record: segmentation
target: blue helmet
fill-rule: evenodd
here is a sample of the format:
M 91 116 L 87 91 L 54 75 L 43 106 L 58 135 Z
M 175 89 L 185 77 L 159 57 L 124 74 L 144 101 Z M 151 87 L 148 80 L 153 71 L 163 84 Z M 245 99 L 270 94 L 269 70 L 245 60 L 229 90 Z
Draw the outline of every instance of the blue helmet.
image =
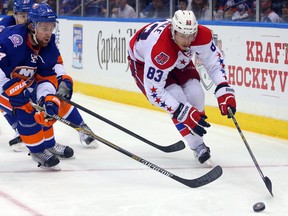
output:
M 52 9 L 47 3 L 34 3 L 28 13 L 28 21 L 33 23 L 44 22 L 56 22 L 56 18 L 57 18 L 56 14 Z
M 13 12 L 15 13 L 20 12 L 27 12 L 31 9 L 32 5 L 34 2 L 34 0 L 14 0 L 13 8 Z

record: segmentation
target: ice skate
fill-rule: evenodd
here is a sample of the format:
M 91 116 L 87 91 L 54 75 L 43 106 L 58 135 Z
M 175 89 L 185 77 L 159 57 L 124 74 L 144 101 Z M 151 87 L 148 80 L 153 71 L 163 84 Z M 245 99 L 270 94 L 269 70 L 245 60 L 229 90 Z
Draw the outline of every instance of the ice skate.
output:
M 196 149 L 193 149 L 191 150 L 195 151 L 195 156 L 202 165 L 205 162 L 211 157 L 210 152 L 210 148 L 208 147 L 203 143 L 199 145 Z
M 58 158 L 50 152 L 49 151 L 45 149 L 43 152 L 37 153 L 32 153 L 30 152 L 29 154 L 34 161 L 38 164 L 38 167 L 46 169 L 50 169 L 58 171 L 60 168 L 59 164 L 60 162 Z
M 52 148 L 47 148 L 48 151 L 53 154 L 59 157 L 64 158 L 70 158 L 74 155 L 74 151 L 71 147 L 59 144 L 60 143 L 56 143 L 55 146 L 51 147 Z
M 26 148 L 22 141 L 22 140 L 17 130 L 14 131 L 16 132 L 14 138 L 9 141 L 9 145 L 13 151 L 17 152 L 21 152 L 25 150 Z
M 83 131 L 79 131 L 80 140 L 81 144 L 85 147 L 97 148 L 98 146 L 98 142 L 92 137 L 88 135 L 84 132 Z M 89 131 L 93 131 L 84 123 L 83 124 L 79 125 L 83 128 Z

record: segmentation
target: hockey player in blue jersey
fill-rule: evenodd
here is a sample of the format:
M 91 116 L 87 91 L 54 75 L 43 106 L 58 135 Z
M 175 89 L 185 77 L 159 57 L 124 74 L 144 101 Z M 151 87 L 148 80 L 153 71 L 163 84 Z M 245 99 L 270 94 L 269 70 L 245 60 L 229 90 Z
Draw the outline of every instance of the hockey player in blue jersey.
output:
M 29 11 L 31 7 L 34 2 L 34 0 L 14 0 L 13 7 L 13 15 L 9 15 L 4 17 L 0 22 L 0 32 L 6 27 L 15 25 L 19 24 L 23 24 L 27 22 L 28 11 Z
M 49 115 L 58 114 L 62 116 L 67 110 L 74 111 L 69 106 L 58 99 L 55 95 L 57 91 L 59 91 L 56 67 L 61 67 L 61 56 L 55 42 L 55 35 L 52 33 L 56 25 L 56 15 L 48 4 L 43 3 L 41 4 L 34 4 L 28 14 L 28 22 L 24 25 L 18 25 L 4 29 L 0 35 L 0 108 L 11 115 L 17 116 L 18 124 L 17 128 L 21 138 L 28 149 L 33 160 L 43 167 L 50 167 L 57 169 L 59 162 L 59 157 L 66 158 L 72 157 L 74 153 L 73 149 L 67 146 L 55 142 L 53 127 L 54 119 L 49 118 Z M 61 83 L 65 83 L 62 94 L 71 97 L 73 84 L 70 78 L 68 78 L 63 74 Z M 45 108 L 46 112 L 37 112 L 30 106 L 30 99 Z
M 14 0 L 13 7 L 13 15 L 9 15 L 4 17 L 0 22 L 0 32 L 5 28 L 9 26 L 11 26 L 19 24 L 23 24 L 27 22 L 28 11 L 29 11 L 31 7 L 34 2 L 33 0 Z M 15 135 L 14 138 L 9 141 L 9 144 L 14 151 L 19 152 L 17 151 L 22 151 L 23 149 L 22 141 L 17 130 L 17 126 L 18 122 L 15 116 L 7 114 L 6 112 L 2 111 L 3 114 L 7 121 L 15 131 Z
M 0 26 L 2 26 L 2 29 L 11 25 L 20 24 L 24 24 L 27 20 L 27 13 L 33 4 L 32 0 L 14 0 L 14 16 L 7 16 L 3 18 L 0 22 Z M 71 99 L 73 87 L 73 83 L 72 78 L 67 75 L 66 74 L 61 56 L 59 54 L 59 58 L 55 59 L 51 64 L 54 64 L 54 69 L 57 75 L 58 82 L 59 86 L 57 94 L 62 96 L 68 99 Z M 84 122 L 77 108 L 71 106 L 63 102 L 61 111 L 63 116 L 70 121 L 74 123 L 85 127 L 89 130 L 90 129 Z M 9 141 L 9 145 L 11 146 L 14 151 L 19 151 L 23 150 L 21 143 L 22 142 L 21 138 L 18 134 L 17 129 L 17 121 L 15 117 L 4 112 L 6 118 L 9 123 L 16 132 L 15 138 Z M 87 135 L 80 131 L 79 133 L 80 141 L 84 146 L 96 148 L 98 145 L 94 138 Z

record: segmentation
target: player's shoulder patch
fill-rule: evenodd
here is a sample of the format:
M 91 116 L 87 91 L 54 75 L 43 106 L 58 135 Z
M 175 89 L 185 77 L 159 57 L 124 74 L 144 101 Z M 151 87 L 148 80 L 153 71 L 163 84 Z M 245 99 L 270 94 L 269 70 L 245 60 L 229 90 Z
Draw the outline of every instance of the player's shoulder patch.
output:
M 0 43 L 3 49 L 5 46 L 5 52 L 12 56 L 15 55 L 19 55 L 23 54 L 23 52 L 26 46 L 27 34 L 27 29 L 24 25 L 21 30 L 21 27 L 23 25 L 18 25 L 14 26 L 10 26 L 5 28 L 0 34 Z
M 160 53 L 154 57 L 154 60 L 158 63 L 156 64 L 163 65 L 165 64 L 169 61 L 170 57 L 170 56 L 164 52 L 162 52 Z
M 178 55 L 178 51 L 179 49 L 172 39 L 171 36 L 163 34 L 162 34 L 155 45 L 153 46 L 151 54 L 151 58 L 154 64 L 160 69 L 165 69 L 170 67 L 174 64 L 177 59 Z
M 204 45 L 209 43 L 212 39 L 212 30 L 204 26 L 200 25 L 198 27 L 198 33 L 196 38 L 192 43 L 192 45 L 196 45 L 194 46 L 200 45 Z
M 23 44 L 23 37 L 21 35 L 17 34 L 13 34 L 7 38 L 10 39 L 10 40 L 14 46 L 14 48 L 15 48 Z

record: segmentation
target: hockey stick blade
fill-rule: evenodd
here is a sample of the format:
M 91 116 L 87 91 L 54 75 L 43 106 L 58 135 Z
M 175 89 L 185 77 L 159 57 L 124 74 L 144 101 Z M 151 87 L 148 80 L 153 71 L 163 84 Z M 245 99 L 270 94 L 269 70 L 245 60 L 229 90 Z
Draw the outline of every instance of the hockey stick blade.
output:
M 266 176 L 265 175 L 264 179 L 263 179 L 266 186 L 266 187 L 270 193 L 272 197 L 274 196 L 272 190 L 272 183 L 270 179 Z
M 185 147 L 185 145 L 183 141 L 181 141 L 181 140 L 175 143 L 168 146 L 161 146 L 154 143 L 151 143 L 153 142 L 147 140 L 146 143 L 164 152 L 169 153 L 179 151 L 184 149 Z
M 82 131 L 88 135 L 92 136 L 92 137 L 106 145 L 123 154 L 141 163 L 151 169 L 171 178 L 178 182 L 183 184 L 191 188 L 195 188 L 203 186 L 208 184 L 214 181 L 219 178 L 222 174 L 222 169 L 219 165 L 215 167 L 207 173 L 200 177 L 195 179 L 185 179 L 175 175 L 172 173 L 136 155 L 114 144 L 113 143 L 98 136 L 92 131 L 88 130 L 65 119 L 57 115 L 52 115 L 54 116 L 49 116 L 73 128 L 78 131 Z M 40 111 L 45 111 L 44 108 L 43 108 L 32 102 L 29 103 L 37 110 Z
M 222 175 L 223 171 L 221 167 L 221 166 L 218 165 L 204 175 L 198 178 L 194 179 L 184 179 L 177 176 L 171 177 L 174 178 L 176 180 L 189 187 L 194 188 L 200 187 L 210 183 L 214 181 L 220 177 Z
M 81 110 L 85 112 L 114 127 L 128 134 L 133 137 L 142 141 L 147 144 L 152 146 L 164 152 L 169 153 L 179 151 L 184 149 L 185 147 L 185 145 L 183 141 L 179 141 L 171 145 L 167 146 L 162 146 L 150 141 L 131 131 L 113 122 L 94 112 L 76 103 L 61 96 L 57 95 L 60 99 Z

